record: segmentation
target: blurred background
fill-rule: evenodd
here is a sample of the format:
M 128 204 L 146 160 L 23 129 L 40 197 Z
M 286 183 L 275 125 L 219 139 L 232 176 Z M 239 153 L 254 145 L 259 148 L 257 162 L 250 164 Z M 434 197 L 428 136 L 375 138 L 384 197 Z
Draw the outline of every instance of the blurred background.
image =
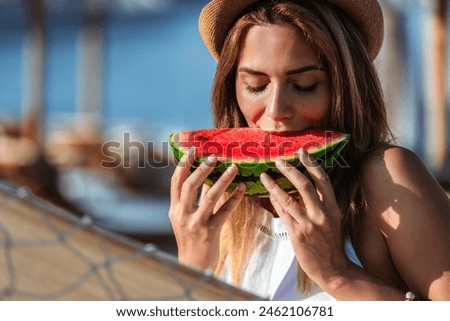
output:
M 173 167 L 168 140 L 169 135 L 182 129 L 211 127 L 210 104 L 210 90 L 216 64 L 205 48 L 198 33 L 197 22 L 201 9 L 208 1 L 202 0 L 0 0 L 0 180 L 29 188 L 36 195 L 80 215 L 91 215 L 96 223 L 108 229 L 148 242 L 155 243 L 164 250 L 175 254 L 174 240 L 167 214 L 169 206 L 169 183 Z M 385 41 L 381 53 L 375 62 L 384 88 L 391 126 L 399 144 L 416 152 L 424 161 L 445 189 L 450 190 L 450 135 L 449 18 L 450 8 L 447 0 L 380 0 L 384 11 L 386 28 Z

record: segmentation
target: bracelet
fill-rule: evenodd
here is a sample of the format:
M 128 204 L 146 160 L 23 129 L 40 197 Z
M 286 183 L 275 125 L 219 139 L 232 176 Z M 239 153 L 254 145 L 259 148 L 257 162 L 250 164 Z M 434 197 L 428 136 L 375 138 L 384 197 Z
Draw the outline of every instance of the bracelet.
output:
M 406 301 L 414 301 L 416 297 L 414 293 L 410 291 L 408 291 L 405 295 Z

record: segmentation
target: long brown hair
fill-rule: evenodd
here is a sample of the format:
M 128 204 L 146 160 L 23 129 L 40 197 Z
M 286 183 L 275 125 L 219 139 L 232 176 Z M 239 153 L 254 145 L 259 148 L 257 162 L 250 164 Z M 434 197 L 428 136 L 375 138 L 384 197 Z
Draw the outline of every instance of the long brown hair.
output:
M 246 33 L 254 25 L 267 25 L 290 24 L 300 29 L 311 46 L 317 51 L 322 62 L 328 71 L 332 86 L 330 111 L 327 125 L 330 129 L 351 134 L 351 139 L 343 155 L 343 161 L 349 166 L 339 166 L 329 173 L 343 217 L 342 227 L 343 237 L 355 237 L 358 227 L 358 217 L 365 211 L 366 205 L 364 195 L 360 185 L 364 157 L 370 151 L 389 140 L 391 136 L 387 123 L 381 88 L 373 63 L 368 56 L 358 29 L 350 18 L 343 11 L 324 0 L 306 1 L 272 0 L 270 1 L 259 1 L 245 11 L 230 30 L 224 44 L 218 64 L 212 92 L 212 107 L 216 127 L 245 127 L 247 124 L 238 106 L 235 90 L 236 72 L 239 56 Z M 241 280 L 242 268 L 246 263 L 244 258 L 248 257 L 260 213 L 257 201 L 247 198 L 232 216 L 225 226 L 222 235 L 220 262 L 217 271 L 221 271 L 226 257 L 230 259 L 230 267 L 233 280 L 238 284 Z

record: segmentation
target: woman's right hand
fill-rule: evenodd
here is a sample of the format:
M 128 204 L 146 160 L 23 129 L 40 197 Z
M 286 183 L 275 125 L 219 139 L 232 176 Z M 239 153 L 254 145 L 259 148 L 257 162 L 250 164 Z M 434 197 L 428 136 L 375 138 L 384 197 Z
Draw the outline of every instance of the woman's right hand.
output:
M 171 202 L 169 212 L 169 217 L 172 223 L 178 248 L 178 261 L 204 269 L 213 269 L 217 266 L 219 255 L 219 242 L 221 229 L 228 218 L 244 197 L 245 191 L 245 184 L 240 183 L 225 202 L 219 202 L 238 172 L 236 165 L 232 164 L 212 187 L 205 185 L 198 205 L 196 202 L 199 190 L 206 178 L 213 171 L 218 159 L 213 155 L 208 157 L 196 170 L 188 174 L 195 159 L 195 149 L 191 148 L 180 160 L 171 179 Z

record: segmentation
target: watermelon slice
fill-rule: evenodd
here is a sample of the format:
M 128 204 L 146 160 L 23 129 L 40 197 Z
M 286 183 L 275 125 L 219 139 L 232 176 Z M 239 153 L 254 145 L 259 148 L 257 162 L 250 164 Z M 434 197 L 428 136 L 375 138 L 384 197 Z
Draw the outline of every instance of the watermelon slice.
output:
M 275 159 L 280 157 L 306 173 L 306 169 L 301 165 L 297 152 L 301 147 L 316 158 L 321 166 L 327 171 L 334 166 L 341 152 L 348 142 L 350 135 L 334 131 L 309 130 L 298 132 L 266 132 L 258 128 L 215 128 L 213 129 L 186 130 L 170 136 L 170 142 L 175 158 L 179 160 L 191 146 L 195 146 L 197 158 L 193 166 L 195 169 L 208 155 L 215 154 L 219 161 L 213 172 L 209 175 L 205 183 L 211 185 L 218 179 L 228 166 L 234 163 L 239 167 L 239 173 L 230 187 L 230 191 L 240 182 L 246 183 L 246 195 L 264 197 L 269 194 L 259 179 L 261 173 L 266 172 L 288 193 L 296 190 L 287 178 L 282 175 L 275 165 Z

